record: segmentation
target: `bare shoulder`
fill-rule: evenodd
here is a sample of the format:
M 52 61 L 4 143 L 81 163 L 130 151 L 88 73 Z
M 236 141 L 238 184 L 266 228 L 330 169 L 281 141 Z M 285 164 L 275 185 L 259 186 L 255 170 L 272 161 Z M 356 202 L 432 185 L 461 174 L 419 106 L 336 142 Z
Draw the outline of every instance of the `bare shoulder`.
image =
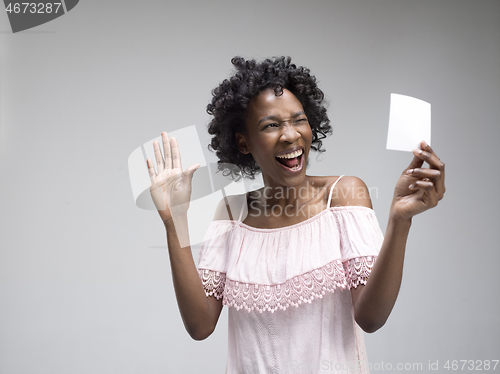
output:
M 220 220 L 236 220 L 239 218 L 242 208 L 246 207 L 246 194 L 241 194 L 239 195 L 233 195 L 227 196 L 220 200 L 216 209 L 213 220 L 215 221 Z
M 343 176 L 338 182 L 332 192 L 332 197 L 331 206 L 362 206 L 372 208 L 372 205 L 369 191 L 365 183 L 360 178 L 353 176 Z M 332 177 L 333 182 L 331 184 L 335 183 L 337 177 Z

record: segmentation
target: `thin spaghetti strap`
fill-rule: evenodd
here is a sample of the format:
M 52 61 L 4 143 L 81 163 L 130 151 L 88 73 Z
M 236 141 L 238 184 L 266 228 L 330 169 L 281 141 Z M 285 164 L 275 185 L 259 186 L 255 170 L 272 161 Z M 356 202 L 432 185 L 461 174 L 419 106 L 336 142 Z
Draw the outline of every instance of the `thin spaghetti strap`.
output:
M 245 193 L 242 206 L 240 212 L 238 220 L 240 223 L 242 220 L 243 215 L 246 205 L 247 205 L 247 201 L 248 193 Z
M 336 185 L 339 181 L 344 175 L 341 175 L 334 183 L 331 188 L 330 191 L 327 205 L 327 209 L 330 208 L 331 201 L 333 189 L 334 189 Z

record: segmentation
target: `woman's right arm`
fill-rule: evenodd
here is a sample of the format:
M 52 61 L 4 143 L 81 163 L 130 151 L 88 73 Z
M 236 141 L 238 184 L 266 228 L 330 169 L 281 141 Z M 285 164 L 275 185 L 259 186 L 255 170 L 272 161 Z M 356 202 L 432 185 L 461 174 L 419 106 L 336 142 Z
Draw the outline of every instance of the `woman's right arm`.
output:
M 187 214 L 179 218 L 175 225 L 171 219 L 165 222 L 167 235 L 167 239 L 173 282 L 178 305 L 185 328 L 193 339 L 198 340 L 206 339 L 215 329 L 218 319 L 222 309 L 222 299 L 217 300 L 214 296 L 206 296 L 195 265 L 190 246 L 184 247 L 180 246 L 176 229 L 182 221 L 182 228 L 187 228 Z
M 186 329 L 192 338 L 196 340 L 202 340 L 208 337 L 215 329 L 222 307 L 222 300 L 218 300 L 212 296 L 207 297 L 203 288 L 190 248 L 187 215 L 191 193 L 191 182 L 193 174 L 200 165 L 194 165 L 182 172 L 179 148 L 175 138 L 169 140 L 168 134 L 162 132 L 163 156 L 158 142 L 153 143 L 157 167 L 156 171 L 151 160 L 147 160 L 148 171 L 151 179 L 151 195 L 166 229 L 167 242 L 172 272 L 173 283 L 179 309 Z

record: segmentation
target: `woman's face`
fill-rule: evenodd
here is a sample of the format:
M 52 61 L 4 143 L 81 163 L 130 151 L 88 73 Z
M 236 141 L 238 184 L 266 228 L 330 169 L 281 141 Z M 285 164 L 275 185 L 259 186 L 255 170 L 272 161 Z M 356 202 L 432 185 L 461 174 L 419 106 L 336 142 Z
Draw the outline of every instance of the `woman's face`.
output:
M 299 100 L 289 91 L 284 88 L 282 96 L 276 96 L 273 89 L 266 89 L 252 100 L 247 109 L 246 126 L 247 134 L 237 134 L 237 140 L 240 151 L 244 153 L 251 153 L 254 159 L 261 168 L 266 185 L 296 186 L 304 181 L 307 158 L 312 140 L 312 132 L 303 108 Z

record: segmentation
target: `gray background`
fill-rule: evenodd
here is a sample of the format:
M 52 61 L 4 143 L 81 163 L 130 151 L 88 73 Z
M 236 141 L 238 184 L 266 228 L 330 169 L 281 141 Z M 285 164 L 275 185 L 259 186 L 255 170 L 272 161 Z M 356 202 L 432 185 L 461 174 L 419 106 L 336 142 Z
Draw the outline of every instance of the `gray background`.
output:
M 137 209 L 132 198 L 126 160 L 133 150 L 162 132 L 197 125 L 203 143 L 207 143 L 205 106 L 211 98 L 210 91 L 231 72 L 230 58 L 236 55 L 259 58 L 290 54 L 296 63 L 310 67 L 327 96 L 334 133 L 325 143 L 327 151 L 310 169 L 310 174 L 359 176 L 379 192 L 372 201 L 384 231 L 394 184 L 411 159 L 410 153 L 385 150 L 390 92 L 410 95 L 432 103 L 432 145 L 447 167 L 447 194 L 437 208 L 415 218 L 409 239 L 403 283 L 399 299 L 385 328 L 365 338 L 371 363 L 422 363 L 426 373 L 429 363 L 438 361 L 441 372 L 446 360 L 499 360 L 499 209 L 500 71 L 500 1 L 274 1 L 263 2 L 98 1 L 81 1 L 69 14 L 27 32 L 11 34 L 5 12 L 0 13 L 1 82 L 0 183 L 0 370 L 1 374 L 158 373 L 224 373 L 227 345 L 227 311 L 223 312 L 216 331 L 207 341 L 194 342 L 184 330 L 173 292 L 164 230 L 155 212 Z M 206 151 L 207 160 L 215 159 Z

